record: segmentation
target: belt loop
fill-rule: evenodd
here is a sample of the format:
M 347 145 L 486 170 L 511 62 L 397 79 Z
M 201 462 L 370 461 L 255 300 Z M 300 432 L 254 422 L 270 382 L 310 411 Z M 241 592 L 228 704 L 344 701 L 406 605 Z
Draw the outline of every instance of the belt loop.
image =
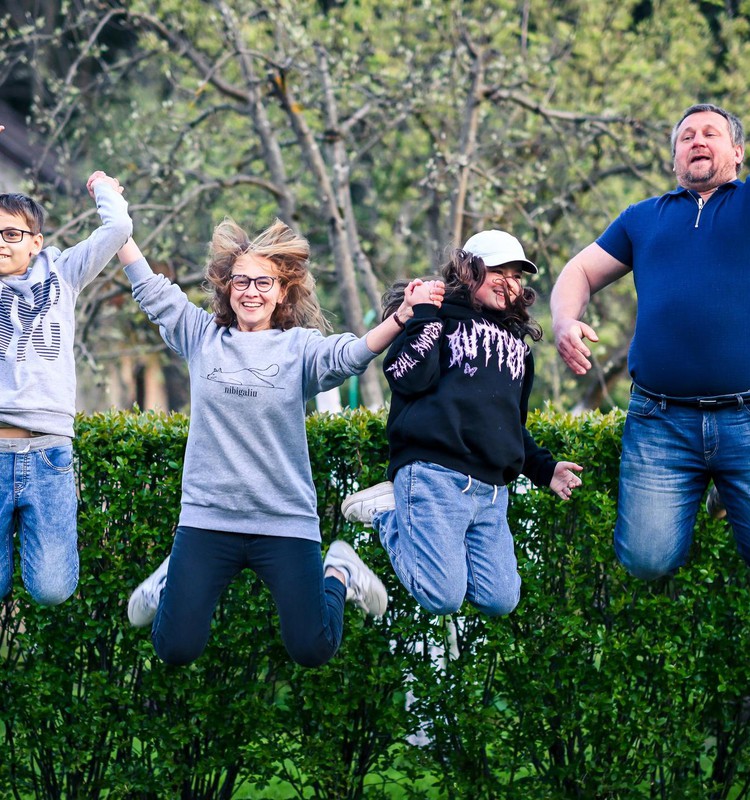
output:
M 740 410 L 744 407 L 744 399 L 741 395 L 737 395 L 738 407 L 737 405 L 739 411 Z
M 665 411 L 667 407 L 667 402 L 666 397 L 662 396 L 661 395 L 660 406 L 661 411 Z
M 467 485 L 463 491 L 462 489 L 462 493 L 466 493 L 471 487 L 472 483 L 472 479 L 470 475 L 468 477 L 469 479 Z

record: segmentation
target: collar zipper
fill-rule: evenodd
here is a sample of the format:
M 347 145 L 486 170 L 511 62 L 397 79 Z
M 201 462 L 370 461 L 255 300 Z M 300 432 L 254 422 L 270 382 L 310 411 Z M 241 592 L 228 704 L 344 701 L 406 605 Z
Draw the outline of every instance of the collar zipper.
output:
M 695 222 L 694 228 L 698 228 L 703 208 L 707 202 L 710 197 L 714 196 L 716 190 L 715 188 L 708 198 L 705 201 L 702 196 L 698 195 L 697 197 L 690 192 L 689 193 L 696 201 L 698 207 L 698 211 Z
M 695 197 L 698 207 L 698 211 L 694 226 L 694 228 L 698 228 L 701 215 L 705 203 L 704 199 L 699 195 L 696 199 Z

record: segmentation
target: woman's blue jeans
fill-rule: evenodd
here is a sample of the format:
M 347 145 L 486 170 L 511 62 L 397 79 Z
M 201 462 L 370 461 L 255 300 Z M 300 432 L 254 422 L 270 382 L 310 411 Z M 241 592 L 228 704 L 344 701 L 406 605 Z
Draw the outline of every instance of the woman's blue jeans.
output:
M 41 605 L 56 605 L 66 600 L 76 589 L 79 573 L 79 561 L 77 545 L 77 503 L 72 444 L 68 437 L 47 435 L 24 439 L 0 439 L 0 595 L 4 597 L 10 592 L 12 585 L 14 557 L 14 533 L 18 531 L 20 540 L 21 574 L 24 585 L 34 600 Z
M 171 665 L 185 665 L 200 657 L 208 641 L 213 613 L 221 595 L 235 577 L 246 568 L 252 569 L 270 590 L 278 610 L 282 640 L 291 658 L 304 666 L 320 666 L 330 660 L 338 649 L 343 634 L 343 619 L 346 590 L 343 583 L 334 577 L 324 578 L 320 542 L 298 538 L 233 533 L 178 526 L 169 563 L 166 583 L 152 627 L 152 639 L 157 655 Z
M 375 514 L 373 524 L 400 580 L 423 608 L 437 615 L 455 613 L 466 599 L 484 613 L 493 616 L 509 614 L 519 602 L 521 581 L 518 573 L 513 541 L 507 522 L 508 487 L 488 485 L 463 474 L 432 463 L 413 462 L 398 470 L 394 480 L 395 510 Z
M 638 578 L 651 579 L 672 573 L 687 562 L 697 514 L 709 481 L 713 478 L 727 511 L 740 555 L 750 564 L 750 408 L 743 406 L 710 411 L 676 405 L 632 394 L 622 440 L 618 512 L 614 541 L 616 555 L 629 572 Z

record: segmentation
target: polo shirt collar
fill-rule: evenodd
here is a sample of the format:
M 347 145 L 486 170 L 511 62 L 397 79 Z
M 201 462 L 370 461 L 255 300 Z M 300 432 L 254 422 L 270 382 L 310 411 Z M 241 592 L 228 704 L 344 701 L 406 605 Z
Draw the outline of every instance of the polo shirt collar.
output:
M 740 187 L 743 183 L 738 179 L 722 184 L 717 188 L 717 192 L 726 191 L 730 187 Z M 676 196 L 682 194 L 688 194 L 695 190 L 690 190 L 682 186 L 678 186 L 666 194 Z

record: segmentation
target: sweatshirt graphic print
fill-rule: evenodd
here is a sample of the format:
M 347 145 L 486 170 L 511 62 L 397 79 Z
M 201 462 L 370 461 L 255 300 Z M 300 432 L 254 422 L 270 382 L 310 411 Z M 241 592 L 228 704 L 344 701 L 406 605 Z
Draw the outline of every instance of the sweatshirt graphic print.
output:
M 125 200 L 109 186 L 97 182 L 94 191 L 102 224 L 85 240 L 63 251 L 53 247 L 44 248 L 32 262 L 25 274 L 0 278 L 0 423 L 44 433 L 72 437 L 76 395 L 74 351 L 75 335 L 75 305 L 80 291 L 98 275 L 130 236 L 132 227 Z
M 364 340 L 348 333 L 323 336 L 318 330 L 301 328 L 277 329 L 248 332 L 217 326 L 213 315 L 191 303 L 179 287 L 153 272 L 143 259 L 125 268 L 136 300 L 152 321 L 156 322 L 167 345 L 186 360 L 189 370 L 191 398 L 190 421 L 183 473 L 180 525 L 244 534 L 292 537 L 320 541 L 316 491 L 312 478 L 305 424 L 306 402 L 317 394 L 341 384 L 348 376 L 361 373 L 375 356 Z
M 400 467 L 417 460 L 435 463 L 493 485 L 505 485 L 523 472 L 539 485 L 548 485 L 555 463 L 550 454 L 536 445 L 524 426 L 533 376 L 533 361 L 529 347 L 505 325 L 500 314 L 473 310 L 466 297 L 453 295 L 445 301 L 440 309 L 428 304 L 416 306 L 414 316 L 391 348 L 384 364 L 384 370 L 393 393 L 388 422 L 388 433 L 391 456 L 388 476 L 392 479 Z

